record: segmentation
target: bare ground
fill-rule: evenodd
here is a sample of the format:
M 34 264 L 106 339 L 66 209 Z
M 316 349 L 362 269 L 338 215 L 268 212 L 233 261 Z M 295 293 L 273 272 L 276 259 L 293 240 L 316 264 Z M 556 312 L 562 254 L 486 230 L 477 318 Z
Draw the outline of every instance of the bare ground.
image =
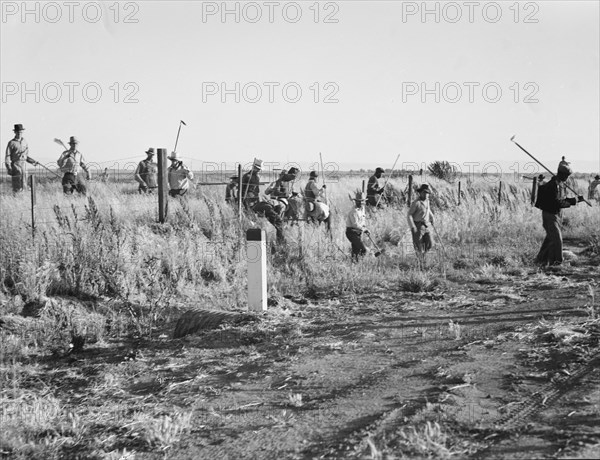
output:
M 85 348 L 81 353 L 43 359 L 25 378 L 30 389 L 52 395 L 87 424 L 84 437 L 60 450 L 63 458 L 107 458 L 108 452 L 126 458 L 228 459 L 277 458 L 514 458 L 600 457 L 600 329 L 592 311 L 599 287 L 600 273 L 597 259 L 589 258 L 574 241 L 571 250 L 581 254 L 576 263 L 553 270 L 525 269 L 519 274 L 494 278 L 464 276 L 447 279 L 430 293 L 408 293 L 392 285 L 369 293 L 337 297 L 317 294 L 314 299 L 283 299 L 257 322 L 205 331 L 180 339 L 171 339 L 173 324 L 168 325 L 151 340 L 121 340 Z

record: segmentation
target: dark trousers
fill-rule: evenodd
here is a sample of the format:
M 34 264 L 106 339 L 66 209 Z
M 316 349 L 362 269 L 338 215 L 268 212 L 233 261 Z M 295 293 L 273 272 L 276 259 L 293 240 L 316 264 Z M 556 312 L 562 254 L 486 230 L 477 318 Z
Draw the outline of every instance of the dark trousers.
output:
M 362 230 L 357 229 L 355 228 L 347 227 L 346 231 L 346 235 L 347 239 L 351 242 L 352 248 L 352 256 L 355 261 L 361 256 L 365 255 L 367 251 L 365 246 L 362 240 Z
M 422 255 L 431 249 L 433 245 L 433 242 L 428 228 L 424 222 L 416 222 L 416 232 L 412 232 L 413 244 L 415 251 L 418 255 Z
M 85 182 L 82 177 L 78 174 L 69 173 L 65 173 L 62 179 L 63 192 L 66 194 L 72 194 L 75 190 L 79 193 L 85 195 L 87 192 L 87 188 Z
M 563 245 L 561 229 L 561 218 L 560 214 L 553 214 L 542 210 L 542 215 L 543 227 L 546 232 L 546 236 L 543 242 L 539 252 L 536 258 L 536 263 L 544 265 L 561 264 L 563 261 Z
M 276 231 L 277 242 L 281 244 L 285 242 L 285 239 L 283 229 L 283 220 L 281 216 L 272 206 L 264 202 L 260 202 L 253 206 L 253 211 L 260 215 L 264 215 L 265 218 L 275 227 Z
M 174 197 L 182 196 L 186 194 L 187 190 L 188 189 L 173 189 L 169 190 L 169 196 Z

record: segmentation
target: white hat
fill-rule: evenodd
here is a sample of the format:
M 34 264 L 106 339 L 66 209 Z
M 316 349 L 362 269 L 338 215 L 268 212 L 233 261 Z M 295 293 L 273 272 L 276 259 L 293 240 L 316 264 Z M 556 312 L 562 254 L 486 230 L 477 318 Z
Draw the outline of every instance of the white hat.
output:
M 263 161 L 255 158 L 253 164 L 253 168 L 260 170 L 262 170 L 262 165 Z
M 177 152 L 172 152 L 171 156 L 168 157 L 169 160 L 177 161 L 181 161 L 179 157 L 178 159 L 178 155 Z

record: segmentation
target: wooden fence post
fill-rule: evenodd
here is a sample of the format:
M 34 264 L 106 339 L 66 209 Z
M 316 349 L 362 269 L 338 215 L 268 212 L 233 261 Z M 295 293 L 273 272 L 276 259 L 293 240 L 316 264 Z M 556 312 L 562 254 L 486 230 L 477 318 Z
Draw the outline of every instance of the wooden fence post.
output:
M 498 197 L 498 204 L 501 204 L 502 194 L 502 181 L 499 182 Z
M 238 192 L 237 201 L 238 215 L 238 219 L 241 225 L 242 217 L 242 192 L 241 194 L 242 188 L 242 167 L 241 163 L 240 163 L 237 168 L 238 178 Z
M 165 223 L 168 215 L 168 182 L 167 159 L 167 148 L 157 148 L 158 156 L 158 191 L 159 213 L 159 223 Z
M 35 224 L 35 213 L 36 197 L 35 182 L 35 178 L 34 174 L 29 176 L 29 181 L 31 196 L 31 219 L 32 233 L 32 237 L 35 238 L 35 233 L 36 229 Z
M 362 193 L 365 194 L 366 186 L 366 182 L 363 178 L 362 183 Z
M 461 181 L 459 181 L 458 184 L 458 205 L 462 204 L 461 203 Z
M 410 206 L 412 201 L 413 183 L 413 177 L 414 176 L 410 175 L 408 177 L 408 198 L 407 202 L 408 206 Z
M 537 177 L 534 177 L 532 182 L 531 199 L 531 205 L 534 205 L 536 201 L 537 195 Z

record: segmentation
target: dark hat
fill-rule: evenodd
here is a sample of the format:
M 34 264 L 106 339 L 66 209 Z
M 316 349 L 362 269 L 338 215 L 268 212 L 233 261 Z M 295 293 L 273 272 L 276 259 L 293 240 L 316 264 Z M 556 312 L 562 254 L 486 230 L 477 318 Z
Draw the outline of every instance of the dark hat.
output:
M 232 176 L 231 175 L 230 180 L 234 180 L 239 181 L 239 176 Z
M 558 167 L 558 174 L 568 175 L 566 176 L 568 176 L 572 174 L 572 170 L 568 163 L 566 162 L 561 162 Z
M 415 190 L 420 193 L 420 192 L 424 192 L 430 194 L 431 192 L 431 191 L 428 184 L 423 184 L 418 188 Z
M 22 124 L 15 124 L 14 127 L 13 131 L 15 132 L 20 131 L 26 130 L 25 129 Z
M 357 191 L 354 198 L 353 197 L 353 201 L 362 203 L 366 201 L 365 196 L 361 191 Z
M 595 178 L 595 180 L 600 180 L 600 175 L 596 175 Z
M 316 171 L 311 171 L 309 175 L 310 178 L 314 178 L 313 177 L 315 178 L 319 176 L 318 175 Z
M 385 169 L 380 167 L 377 167 L 375 171 L 375 174 L 380 173 L 385 173 Z
M 69 142 L 70 145 L 78 144 L 79 142 L 77 138 L 75 136 L 71 136 Z
M 545 178 L 546 177 L 542 174 L 541 173 L 538 177 L 538 180 L 541 180 Z
M 299 170 L 299 169 L 295 167 L 293 167 L 289 169 L 288 174 L 294 174 L 300 171 Z
M 145 153 L 153 155 L 155 154 L 155 149 L 153 148 L 149 148 Z

